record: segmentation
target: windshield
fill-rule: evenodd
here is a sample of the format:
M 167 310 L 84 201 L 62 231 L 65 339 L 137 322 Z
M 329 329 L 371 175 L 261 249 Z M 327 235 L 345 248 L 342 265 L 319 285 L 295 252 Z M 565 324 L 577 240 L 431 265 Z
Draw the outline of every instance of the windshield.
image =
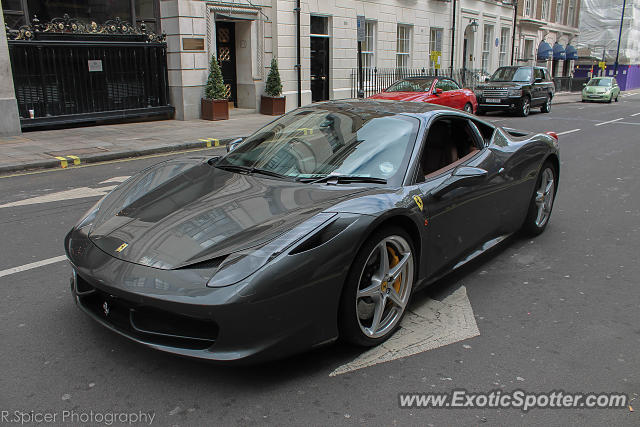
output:
M 522 67 L 518 68 L 514 67 L 501 67 L 494 73 L 490 80 L 490 81 L 503 82 L 531 82 L 532 72 L 533 71 L 531 67 Z
M 414 79 L 404 79 L 396 82 L 388 88 L 385 92 L 422 92 L 429 91 L 431 87 L 433 82 L 432 78 L 418 78 Z
M 588 82 L 587 86 L 594 86 L 607 87 L 611 85 L 611 79 L 605 79 L 601 78 L 599 79 L 592 79 Z
M 239 167 L 256 169 L 296 179 L 317 178 L 329 175 L 343 175 L 390 180 L 397 176 L 402 179 L 419 127 L 419 120 L 412 117 L 381 112 L 361 111 L 328 105 L 299 109 L 283 116 L 252 135 L 217 163 L 217 167 Z

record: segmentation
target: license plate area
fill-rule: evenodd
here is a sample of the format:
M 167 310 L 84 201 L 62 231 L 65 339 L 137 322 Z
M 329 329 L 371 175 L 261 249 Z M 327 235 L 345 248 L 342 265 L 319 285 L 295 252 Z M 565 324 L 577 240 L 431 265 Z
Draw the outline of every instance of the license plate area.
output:
M 488 103 L 500 103 L 501 101 L 501 99 L 495 98 L 487 98 L 486 101 Z

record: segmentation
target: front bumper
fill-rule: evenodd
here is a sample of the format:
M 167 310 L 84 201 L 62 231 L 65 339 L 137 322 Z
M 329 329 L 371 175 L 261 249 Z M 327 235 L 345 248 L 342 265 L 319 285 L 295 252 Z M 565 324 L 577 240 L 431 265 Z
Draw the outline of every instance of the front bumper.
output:
M 612 98 L 612 94 L 610 93 L 584 93 L 583 91 L 582 96 L 582 100 L 587 101 L 607 101 Z
M 120 260 L 105 253 L 92 243 L 82 230 L 72 230 L 64 241 L 74 272 L 71 285 L 73 296 L 78 306 L 91 317 L 106 327 L 134 341 L 159 350 L 179 355 L 224 362 L 240 361 L 253 362 L 275 359 L 335 340 L 338 336 L 337 313 L 341 291 L 356 248 L 336 253 L 334 245 L 325 244 L 306 252 L 278 257 L 265 267 L 237 284 L 220 288 L 210 288 L 205 285 L 212 272 L 204 269 L 190 269 L 162 270 Z M 346 232 L 336 236 L 333 243 L 349 247 L 357 244 Z
M 522 105 L 522 99 L 519 97 L 493 98 L 477 97 L 478 107 L 479 109 L 487 111 L 494 110 L 509 110 L 511 111 L 519 109 Z M 487 99 L 492 99 L 497 102 L 488 102 Z

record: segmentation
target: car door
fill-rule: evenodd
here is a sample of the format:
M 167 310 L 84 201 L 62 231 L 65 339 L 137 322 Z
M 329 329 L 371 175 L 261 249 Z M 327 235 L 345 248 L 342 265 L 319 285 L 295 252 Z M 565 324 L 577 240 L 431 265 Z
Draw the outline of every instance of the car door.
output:
M 435 83 L 433 87 L 432 93 L 429 97 L 427 102 L 435 104 L 449 106 L 449 100 L 450 96 L 447 92 L 448 86 L 445 79 L 438 79 Z M 441 93 L 437 93 L 438 88 L 443 91 Z
M 447 81 L 449 87 L 449 91 L 451 98 L 451 107 L 458 109 L 463 110 L 466 103 L 466 96 L 460 87 L 456 82 L 452 80 Z
M 612 78 L 612 83 L 613 87 L 612 91 L 613 97 L 615 100 L 619 96 L 620 90 L 618 83 L 617 85 L 617 80 L 614 78 Z
M 502 181 L 500 177 L 502 170 L 499 158 L 486 145 L 472 121 L 454 115 L 457 129 L 466 126 L 476 150 L 466 155 L 450 168 L 436 173 L 436 177 L 427 175 L 424 182 L 418 183 L 417 188 L 426 210 L 427 238 L 425 253 L 428 264 L 428 275 L 436 276 L 447 270 L 475 251 L 480 245 L 494 236 L 499 227 L 497 205 L 493 194 Z M 465 173 L 469 171 L 486 171 L 486 176 L 441 194 L 438 193 L 454 183 L 458 173 Z M 422 153 L 422 159 L 431 153 L 426 146 L 432 142 L 427 134 Z M 420 179 L 420 171 L 416 176 Z M 447 119 L 447 115 L 440 118 Z
M 531 106 L 537 106 L 542 104 L 545 102 L 547 94 L 547 84 L 545 81 L 543 69 L 535 66 L 533 76 L 532 95 Z

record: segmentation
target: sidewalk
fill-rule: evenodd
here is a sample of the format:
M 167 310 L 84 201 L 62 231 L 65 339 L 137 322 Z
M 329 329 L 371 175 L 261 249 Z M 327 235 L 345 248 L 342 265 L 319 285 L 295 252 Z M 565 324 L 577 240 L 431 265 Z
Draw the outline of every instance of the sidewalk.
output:
M 276 117 L 262 115 L 251 110 L 232 109 L 229 120 L 215 122 L 200 120 L 182 121 L 168 120 L 134 123 L 103 125 L 64 129 L 27 132 L 17 137 L 0 137 L 0 174 L 33 169 L 72 167 L 76 164 L 90 163 L 146 155 L 163 152 L 176 151 L 222 145 L 233 139 L 246 136 L 274 119 Z M 552 103 L 557 104 L 579 102 L 581 98 L 580 92 L 558 92 Z
M 171 151 L 176 151 L 222 145 L 235 138 L 246 136 L 276 118 L 256 113 L 252 110 L 238 110 L 231 110 L 230 119 L 221 121 L 193 120 L 189 121 L 167 120 L 133 123 L 102 125 L 86 127 L 27 132 L 15 137 L 0 137 L 0 174 L 33 169 L 72 167 L 76 164 L 90 163 Z

